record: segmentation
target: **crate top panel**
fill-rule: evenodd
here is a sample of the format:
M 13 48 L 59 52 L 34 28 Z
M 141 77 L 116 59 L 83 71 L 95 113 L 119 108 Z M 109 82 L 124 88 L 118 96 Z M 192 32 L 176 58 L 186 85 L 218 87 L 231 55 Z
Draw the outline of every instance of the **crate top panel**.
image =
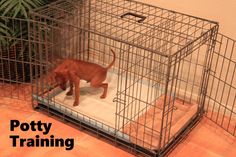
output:
M 38 21 L 47 23 L 51 27 L 62 26 L 59 24 L 67 25 L 74 28 L 69 30 L 74 30 L 76 29 L 85 31 L 106 37 L 129 45 L 138 47 L 167 57 L 176 54 L 190 45 L 192 47 L 200 46 L 200 40 L 206 39 L 204 40 L 210 39 L 212 31 L 217 28 L 218 24 L 216 22 L 188 15 L 165 9 L 130 0 L 60 0 L 40 8 L 31 12 L 31 18 Z M 47 22 L 52 21 L 54 22 Z

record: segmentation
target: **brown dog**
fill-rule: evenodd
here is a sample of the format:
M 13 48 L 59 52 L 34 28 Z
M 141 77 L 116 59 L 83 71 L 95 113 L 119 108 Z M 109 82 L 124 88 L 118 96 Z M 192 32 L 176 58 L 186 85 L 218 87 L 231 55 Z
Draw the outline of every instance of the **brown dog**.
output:
M 54 75 L 56 81 L 59 85 L 62 90 L 66 90 L 66 84 L 69 80 L 70 84 L 70 90 L 65 94 L 70 95 L 74 94 L 73 93 L 73 83 L 75 86 L 75 100 L 73 106 L 75 106 L 79 105 L 80 87 L 79 88 L 80 81 L 81 79 L 90 82 L 91 87 L 100 88 L 100 87 L 104 88 L 103 94 L 99 97 L 102 98 L 106 98 L 108 85 L 107 83 L 103 83 L 103 81 L 105 81 L 107 74 L 108 69 L 112 67 L 115 62 L 115 52 L 111 49 L 112 52 L 114 57 L 112 62 L 105 68 L 99 65 L 92 63 L 74 59 L 67 59 L 65 60 L 59 65 L 54 69 Z

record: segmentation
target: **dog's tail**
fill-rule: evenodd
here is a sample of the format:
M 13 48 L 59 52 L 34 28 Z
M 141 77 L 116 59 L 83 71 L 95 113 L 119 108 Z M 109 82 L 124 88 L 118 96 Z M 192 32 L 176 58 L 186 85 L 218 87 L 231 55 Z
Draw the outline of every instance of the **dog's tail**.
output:
M 108 66 L 108 67 L 105 68 L 108 69 L 112 67 L 115 62 L 116 57 L 115 52 L 111 49 L 110 49 L 113 54 L 113 60 Z

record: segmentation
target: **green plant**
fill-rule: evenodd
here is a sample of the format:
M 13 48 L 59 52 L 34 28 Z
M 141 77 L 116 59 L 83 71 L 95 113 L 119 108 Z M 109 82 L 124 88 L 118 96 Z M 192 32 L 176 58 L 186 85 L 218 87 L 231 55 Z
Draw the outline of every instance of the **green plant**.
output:
M 23 61 L 29 62 L 30 58 L 29 51 L 28 46 L 29 48 L 28 41 L 28 26 L 27 19 L 29 18 L 28 13 L 30 10 L 38 8 L 48 3 L 48 0 L 0 0 L 0 57 L 5 59 L 3 63 L 2 63 L 0 68 L 5 70 L 4 74 L 0 72 L 0 79 L 5 79 L 15 81 L 17 82 L 22 81 L 29 81 L 30 79 L 29 75 L 30 65 L 26 63 L 20 63 Z M 9 76 L 8 71 L 12 71 L 11 72 Z M 31 52 L 32 54 L 36 52 Z M 10 60 L 15 60 L 14 62 Z
M 9 43 L 5 37 L 7 36 L 11 36 L 12 34 L 12 33 L 10 29 L 7 25 L 5 25 L 3 20 L 1 18 L 0 21 L 0 45 L 4 45 L 4 46 L 8 44 L 9 44 Z
M 2 14 L 2 16 L 9 16 L 15 18 L 15 17 L 22 18 L 28 18 L 28 11 L 32 9 L 34 9 L 46 4 L 47 2 L 47 0 L 1 0 L 0 3 L 0 11 Z
M 23 38 L 25 36 L 27 36 L 27 32 L 22 33 L 22 31 L 27 31 L 27 26 L 21 25 L 21 23 L 15 23 L 14 27 L 13 25 L 12 27 L 12 21 L 10 20 L 6 20 L 6 18 L 1 18 L 4 17 L 5 16 L 12 19 L 17 18 L 24 19 L 28 19 L 28 11 L 39 7 L 48 3 L 48 0 L 0 0 L 0 14 L 2 17 L 1 16 L 0 19 L 0 44 L 5 45 L 11 45 L 9 40 L 3 39 L 4 36 L 16 38 L 23 34 Z M 23 26 L 24 28 L 25 29 L 21 29 L 19 32 L 19 28 Z

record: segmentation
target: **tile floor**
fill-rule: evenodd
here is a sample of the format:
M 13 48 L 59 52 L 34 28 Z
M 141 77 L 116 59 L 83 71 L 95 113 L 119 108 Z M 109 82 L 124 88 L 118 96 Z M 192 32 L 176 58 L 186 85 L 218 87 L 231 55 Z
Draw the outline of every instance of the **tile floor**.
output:
M 35 157 L 47 156 L 54 157 L 60 156 L 61 157 L 128 157 L 136 156 L 126 152 L 126 151 L 108 143 L 101 139 L 96 138 L 95 136 L 87 132 L 83 132 L 83 130 L 79 130 L 75 128 L 71 125 L 67 125 L 63 123 L 59 120 L 55 118 L 47 116 L 39 112 L 33 111 L 29 103 L 22 101 L 12 100 L 5 98 L 1 98 L 0 103 L 0 151 L 1 157 L 10 157 L 14 156 Z M 206 118 L 203 118 L 202 120 L 186 138 L 167 156 L 172 157 L 218 157 L 236 157 L 236 138 L 230 135 Z M 9 121 L 12 119 L 16 119 L 22 122 L 29 122 L 33 120 L 37 121 L 40 120 L 43 122 L 51 122 L 52 126 L 51 130 L 49 134 L 53 134 L 56 137 L 62 137 L 66 138 L 70 137 L 75 139 L 75 148 L 70 151 L 66 151 L 65 148 L 18 148 L 20 147 L 12 148 L 11 146 L 11 142 L 9 139 L 9 135 L 13 134 L 9 130 Z M 26 137 L 30 137 L 34 136 L 40 133 L 30 132 L 25 133 L 17 130 L 13 133 Z M 44 136 L 41 133 L 40 136 Z

